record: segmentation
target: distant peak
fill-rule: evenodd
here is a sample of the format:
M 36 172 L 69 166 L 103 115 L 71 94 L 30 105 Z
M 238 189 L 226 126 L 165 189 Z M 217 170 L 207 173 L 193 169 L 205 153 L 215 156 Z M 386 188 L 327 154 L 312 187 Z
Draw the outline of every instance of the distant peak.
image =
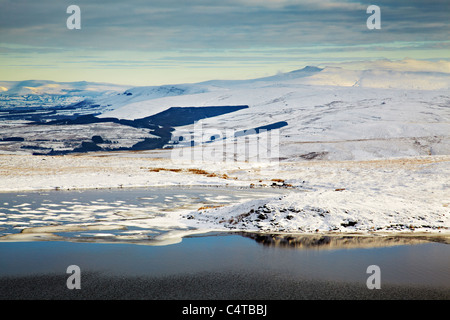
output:
M 321 68 L 313 66 L 307 66 L 302 69 L 295 70 L 290 72 L 290 73 L 303 72 L 319 72 L 323 70 L 323 68 Z

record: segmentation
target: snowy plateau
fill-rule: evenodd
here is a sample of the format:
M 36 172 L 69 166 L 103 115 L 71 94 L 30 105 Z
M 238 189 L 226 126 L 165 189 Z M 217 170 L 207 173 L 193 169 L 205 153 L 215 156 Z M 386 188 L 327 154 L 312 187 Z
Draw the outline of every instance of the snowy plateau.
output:
M 241 202 L 179 211 L 149 219 L 138 217 L 139 226 L 158 229 L 171 224 L 176 231 L 170 234 L 175 237 L 195 232 L 218 231 L 306 234 L 340 233 L 379 234 L 392 233 L 441 235 L 448 241 L 450 222 L 450 80 L 449 62 L 442 61 L 432 70 L 381 67 L 358 70 L 342 67 L 310 67 L 257 79 L 243 80 L 213 80 L 200 83 L 167 85 L 147 87 L 132 87 L 84 82 L 62 83 L 47 81 L 0 82 L 0 192 L 30 191 L 34 190 L 193 186 L 240 188 L 247 190 L 277 190 L 278 194 L 258 199 L 245 199 Z M 249 154 L 244 158 L 192 158 L 197 153 L 204 155 L 220 151 L 226 139 L 239 149 L 250 137 L 264 140 L 267 136 L 275 137 L 271 157 L 261 161 Z M 112 220 L 97 224 L 98 229 L 111 228 Z M 197 136 L 199 125 L 207 137 Z M 181 152 L 190 157 L 178 157 Z

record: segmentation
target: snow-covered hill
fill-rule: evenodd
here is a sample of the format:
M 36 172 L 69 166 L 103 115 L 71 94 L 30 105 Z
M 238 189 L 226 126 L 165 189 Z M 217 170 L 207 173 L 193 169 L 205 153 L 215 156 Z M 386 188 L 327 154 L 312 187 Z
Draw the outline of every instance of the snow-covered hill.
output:
M 129 89 L 130 95 L 109 97 L 101 102 L 110 105 L 109 110 L 100 117 L 114 117 L 122 119 L 137 119 L 158 113 L 172 107 L 190 107 L 248 105 L 249 108 L 228 114 L 203 120 L 202 129 L 208 131 L 245 130 L 278 122 L 285 121 L 288 125 L 280 129 L 280 158 L 291 160 L 314 159 L 346 160 L 441 154 L 450 154 L 450 73 L 443 72 L 413 71 L 381 69 L 351 70 L 334 67 L 321 68 L 308 67 L 295 71 L 264 78 L 238 81 L 211 81 L 195 84 Z M 189 135 L 196 130 L 194 124 L 175 128 L 174 137 L 183 137 L 186 143 Z M 207 143 L 209 149 L 222 142 Z
M 0 81 L 0 90 L 4 94 L 20 96 L 21 95 L 59 95 L 95 97 L 106 92 L 113 92 L 126 90 L 127 86 L 104 83 L 99 83 L 82 81 L 76 82 L 58 82 L 46 80 L 27 80 L 23 81 Z
M 53 108 L 57 106 L 68 106 L 85 101 L 89 101 L 95 98 L 106 97 L 119 94 L 126 90 L 129 86 L 81 81 L 77 82 L 58 82 L 46 80 L 25 80 L 23 81 L 0 81 L 0 111 L 7 109 L 9 110 L 17 108 L 22 108 L 22 110 L 33 108 Z
M 180 209 L 145 218 L 134 208 L 128 209 L 126 222 L 112 213 L 110 220 L 79 220 L 81 216 L 92 219 L 92 211 L 78 212 L 73 221 L 63 220 L 64 228 L 114 228 L 132 227 L 137 237 L 126 236 L 128 240 L 155 239 L 152 231 L 159 228 L 168 231 L 162 238 L 177 239 L 185 234 L 218 230 L 285 233 L 424 232 L 448 236 L 449 224 L 448 180 L 450 163 L 450 70 L 447 63 L 422 63 L 414 62 L 390 63 L 383 61 L 359 70 L 350 66 L 310 67 L 263 78 L 244 80 L 213 80 L 201 83 L 128 88 L 104 94 L 104 87 L 76 108 L 35 110 L 28 116 L 41 120 L 53 119 L 47 123 L 30 123 L 12 118 L 17 115 L 22 116 L 24 110 L 0 109 L 0 153 L 26 153 L 26 155 L 0 155 L 0 191 L 161 186 L 215 186 L 286 191 L 282 194 L 259 200 L 250 195 L 237 204 L 222 207 L 213 202 L 191 209 Z M 250 151 L 248 158 L 221 162 L 205 157 L 186 162 L 169 160 L 188 160 L 180 154 L 209 155 L 241 151 L 252 138 L 262 142 L 271 139 L 275 163 L 255 163 Z M 101 151 L 86 155 L 46 156 L 29 156 L 30 150 L 53 151 L 77 151 L 84 144 L 84 151 Z M 44 216 L 32 216 L 32 223 L 44 224 L 35 237 L 48 237 L 61 226 L 50 226 L 43 222 L 56 218 Z M 28 231 L 6 236 L 5 240 L 23 239 L 36 231 L 30 221 L 24 228 Z M 231 142 L 235 149 L 221 149 L 225 142 Z M 16 225 L 17 221 L 4 220 L 0 225 Z M 13 101 L 12 95 L 0 93 L 0 97 Z M 161 146 L 162 141 L 164 149 L 149 150 L 148 146 Z M 1 82 L 0 87 L 21 92 Z M 262 128 L 271 128 L 270 135 L 264 135 Z M 32 87 L 30 83 L 23 83 L 22 87 Z M 127 149 L 144 145 L 142 149 Z
M 319 159 L 338 160 L 361 160 L 393 157 L 450 154 L 450 70 L 448 62 L 422 62 L 406 60 L 401 62 L 377 61 L 358 65 L 346 64 L 321 68 L 312 66 L 267 77 L 244 80 L 212 80 L 203 82 L 144 87 L 128 87 L 106 84 L 84 82 L 58 83 L 51 81 L 0 82 L 3 91 L 0 95 L 0 102 L 7 108 L 61 105 L 69 105 L 83 101 L 78 109 L 58 111 L 58 117 L 74 114 L 94 114 L 101 118 L 114 118 L 124 120 L 115 126 L 122 132 L 131 132 L 126 126 L 128 120 L 145 119 L 175 107 L 248 106 L 237 111 L 202 119 L 202 132 L 197 132 L 199 123 L 173 126 L 172 139 L 164 146 L 169 147 L 196 146 L 210 152 L 221 146 L 225 138 L 238 144 L 246 137 L 232 137 L 225 132 L 244 132 L 251 129 L 276 127 L 276 156 L 283 160 L 290 161 Z M 19 137 L 26 137 L 8 124 L 0 138 L 9 138 L 8 131 Z M 133 142 L 138 144 L 140 132 L 133 130 Z M 113 147 L 125 146 L 126 136 L 121 136 L 121 142 Z M 117 136 L 105 136 L 104 140 L 118 141 Z M 8 119 L 17 118 L 16 114 L 7 114 Z M 210 134 L 207 140 L 202 138 L 203 132 Z M 149 133 L 141 136 L 141 141 L 150 137 Z M 8 153 L 14 145 L 8 140 Z M 104 125 L 96 124 L 101 133 Z M 65 144 L 66 133 L 60 143 Z M 61 128 L 51 128 L 53 132 Z

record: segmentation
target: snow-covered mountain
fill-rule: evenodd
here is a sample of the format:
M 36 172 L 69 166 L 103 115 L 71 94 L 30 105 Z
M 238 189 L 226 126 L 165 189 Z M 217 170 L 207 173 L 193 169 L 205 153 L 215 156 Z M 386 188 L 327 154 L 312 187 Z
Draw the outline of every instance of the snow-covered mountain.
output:
M 282 158 L 300 160 L 305 158 L 347 160 L 435 154 L 448 154 L 450 150 L 449 134 L 450 130 L 450 73 L 396 70 L 350 70 L 334 67 L 325 68 L 308 67 L 295 71 L 264 78 L 236 81 L 211 81 L 195 84 L 176 85 L 168 87 L 134 88 L 126 91 L 131 93 L 126 102 L 117 97 L 104 99 L 110 106 L 110 110 L 99 117 L 114 117 L 124 119 L 136 119 L 159 113 L 172 107 L 193 107 L 247 105 L 250 107 L 232 113 L 202 120 L 203 129 L 212 131 L 243 130 L 285 121 L 288 125 L 280 129 L 280 153 Z M 184 136 L 195 131 L 194 124 L 176 128 L 174 136 Z
M 58 82 L 46 80 L 26 80 L 22 81 L 0 81 L 0 109 L 23 108 L 52 108 L 56 106 L 68 106 L 85 101 L 90 101 L 95 98 L 105 97 L 118 94 L 129 88 L 129 86 L 81 81 L 77 82 Z
M 105 116 L 115 116 L 133 119 L 150 115 L 161 111 L 168 106 L 179 106 L 223 105 L 235 97 L 239 100 L 238 104 L 254 104 L 263 98 L 259 91 L 270 90 L 269 94 L 262 94 L 272 100 L 276 100 L 282 98 L 284 91 L 294 92 L 313 87 L 312 90 L 319 88 L 329 87 L 335 89 L 352 87 L 378 89 L 411 90 L 429 91 L 434 90 L 450 90 L 450 73 L 443 67 L 444 72 L 416 70 L 412 71 L 391 69 L 387 68 L 371 69 L 370 65 L 365 69 L 348 69 L 334 66 L 322 68 L 311 66 L 289 72 L 267 77 L 245 80 L 212 80 L 199 83 L 130 88 L 121 95 L 108 97 L 96 101 L 101 104 L 108 105 L 111 112 L 105 113 Z M 183 101 L 179 101 L 178 96 L 183 96 Z M 289 89 L 283 91 L 283 87 Z
M 128 86 L 103 83 L 88 82 L 84 81 L 74 82 L 60 82 L 45 80 L 25 80 L 23 81 L 0 81 L 0 91 L 4 94 L 20 96 L 18 95 L 58 95 L 95 97 L 106 92 L 124 91 Z
M 171 210 L 149 217 L 147 208 L 144 216 L 135 207 L 125 208 L 126 222 L 113 207 L 104 219 L 92 218 L 92 211 L 78 208 L 73 222 L 79 223 L 80 214 L 84 214 L 83 222 L 98 228 L 116 226 L 117 231 L 127 225 L 137 231 L 135 240 L 154 238 L 173 240 L 191 232 L 223 231 L 227 230 L 276 233 L 361 232 L 417 232 L 449 233 L 448 181 L 450 146 L 450 71 L 448 62 L 422 63 L 411 61 L 396 63 L 381 61 L 358 69 L 351 65 L 305 68 L 268 77 L 245 80 L 213 80 L 202 83 L 108 89 L 99 85 L 92 94 L 70 96 L 67 91 L 55 91 L 46 83 L 0 84 L 7 89 L 0 96 L 9 106 L 0 108 L 0 153 L 12 153 L 16 155 L 1 155 L 0 191 L 157 186 L 213 185 L 286 190 L 286 194 L 260 199 L 250 195 L 241 202 L 223 206 L 213 201 L 211 209 L 198 203 L 187 212 L 170 199 L 167 203 Z M 29 231 L 6 236 L 5 240 L 26 239 L 42 226 L 49 236 L 62 230 L 73 231 L 73 226 L 49 226 L 46 221 L 56 221 L 45 214 L 28 219 L 24 227 L 16 221 L 4 221 L 5 230 L 16 224 Z M 49 99 L 45 108 L 27 106 L 28 102 L 47 97 L 68 99 L 76 96 L 85 100 L 65 106 L 57 106 Z M 244 150 L 250 140 L 263 142 L 258 147 L 270 146 L 270 162 L 258 163 L 253 149 Z M 98 151 L 92 156 L 33 157 L 28 154 L 52 155 Z M 20 93 L 25 87 L 46 88 L 46 93 L 9 95 L 7 91 Z M 119 240 L 133 239 L 128 229 Z M 153 234 L 158 229 L 169 231 L 161 237 Z M 232 149 L 220 148 L 230 141 Z M 337 161 L 333 160 L 371 160 L 367 161 Z M 67 224 L 67 218 L 63 217 L 62 225 Z M 249 158 L 239 158 L 243 154 Z
M 202 129 L 208 132 L 215 132 L 213 140 L 204 141 L 196 135 L 196 123 L 174 124 L 170 136 L 167 131 L 163 134 L 165 140 L 156 145 L 176 148 L 203 144 L 205 148 L 214 148 L 223 141 L 226 131 L 244 132 L 256 128 L 276 128 L 280 159 L 293 160 L 330 159 L 335 160 L 368 159 L 404 156 L 450 154 L 450 73 L 447 62 L 438 62 L 425 64 L 409 60 L 403 63 L 373 62 L 359 68 L 349 65 L 326 67 L 322 68 L 310 66 L 300 69 L 267 77 L 244 80 L 212 80 L 204 82 L 144 87 L 128 87 L 84 82 L 60 83 L 44 81 L 0 82 L 0 86 L 8 90 L 0 94 L 1 99 L 11 105 L 18 96 L 28 101 L 45 97 L 57 97 L 81 104 L 71 112 L 83 115 L 91 113 L 97 116 L 89 121 L 64 122 L 71 125 L 86 125 L 91 133 L 102 132 L 104 140 L 113 141 L 116 147 L 130 145 L 124 132 L 131 134 L 134 145 L 162 134 L 151 130 L 144 135 L 145 128 L 155 128 L 159 125 L 153 121 L 161 115 L 168 117 L 183 117 L 182 108 L 189 107 L 189 119 L 201 119 Z M 211 116 L 193 115 L 195 108 L 212 106 L 229 107 L 246 106 L 224 114 Z M 15 128 L 9 127 L 0 133 L 0 138 L 9 138 L 13 132 L 15 136 L 32 138 L 30 127 L 23 134 Z M 40 140 L 48 127 L 39 127 Z M 241 136 L 232 136 L 234 140 L 245 139 Z M 102 128 L 112 119 L 107 130 Z M 72 142 L 71 147 L 79 144 L 78 140 Z M 69 100 L 75 97 L 85 102 Z M 121 132 L 120 137 L 110 128 L 116 128 L 115 132 Z M 57 102 L 50 100 L 47 105 Z M 64 130 L 59 125 L 56 130 Z

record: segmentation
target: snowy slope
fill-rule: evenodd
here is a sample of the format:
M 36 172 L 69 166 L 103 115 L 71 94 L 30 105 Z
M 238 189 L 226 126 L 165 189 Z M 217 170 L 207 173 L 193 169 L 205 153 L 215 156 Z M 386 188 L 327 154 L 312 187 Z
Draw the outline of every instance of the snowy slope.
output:
M 196 103 L 200 106 L 211 104 L 223 105 L 238 100 L 242 104 L 252 105 L 263 101 L 259 100 L 262 94 L 266 97 L 265 101 L 285 99 L 286 88 L 290 88 L 289 92 L 301 91 L 306 88 L 311 89 L 314 96 L 314 88 L 321 90 L 323 86 L 337 88 L 359 87 L 366 88 L 422 91 L 437 90 L 450 91 L 450 72 L 446 62 L 442 67 L 443 72 L 421 70 L 408 71 L 385 68 L 377 69 L 370 69 L 375 66 L 369 65 L 368 69 L 358 70 L 332 66 L 323 68 L 310 66 L 297 70 L 268 77 L 245 80 L 214 80 L 193 84 L 168 85 L 157 87 L 138 87 L 127 90 L 122 96 L 114 97 L 98 102 L 110 105 L 112 112 L 104 115 L 133 119 L 160 112 L 156 105 L 173 106 L 189 106 Z M 167 97 L 173 97 L 176 99 L 164 99 Z M 350 91 L 354 93 L 358 95 L 358 91 Z M 175 98 L 183 95 L 182 99 Z M 264 93 L 267 89 L 271 92 Z
M 208 119 L 202 121 L 203 129 L 224 132 L 228 130 L 244 130 L 286 120 L 288 125 L 280 130 L 280 156 L 288 160 L 302 160 L 312 154 L 320 158 L 334 160 L 356 160 L 391 157 L 442 154 L 450 154 L 450 93 L 450 73 L 386 70 L 349 70 L 333 67 L 323 69 L 309 67 L 296 71 L 265 78 L 242 81 L 211 81 L 204 83 L 171 87 L 177 94 L 166 94 L 162 97 L 155 88 L 138 88 L 127 90 L 134 93 L 125 101 L 115 97 L 109 100 L 111 110 L 101 116 L 129 119 L 143 118 L 163 111 L 171 107 L 249 105 L 248 109 Z M 183 136 L 196 130 L 194 125 L 177 128 L 173 136 Z
M 369 88 L 377 88 L 413 90 L 450 90 L 450 83 L 449 74 L 441 72 L 407 71 L 379 70 L 346 70 L 341 68 L 329 67 L 324 69 L 321 73 L 310 77 L 306 82 L 312 85 L 325 85 L 348 86 L 353 86 Z
M 244 109 L 201 120 L 202 129 L 208 132 L 222 133 L 233 132 L 284 122 L 288 124 L 275 130 L 281 163 L 227 162 L 176 162 L 179 151 L 193 150 L 202 154 L 210 154 L 226 140 L 231 140 L 240 148 L 247 136 L 220 136 L 212 141 L 194 140 L 200 144 L 183 149 L 196 134 L 200 123 L 175 127 L 172 139 L 183 137 L 182 142 L 170 149 L 132 152 L 103 152 L 59 157 L 0 154 L 0 191 L 165 186 L 227 186 L 284 190 L 285 194 L 257 200 L 250 195 L 239 204 L 209 209 L 191 208 L 143 219 L 140 210 L 126 209 L 128 227 L 142 228 L 136 239 L 146 238 L 154 229 L 168 230 L 166 237 L 180 237 L 180 232 L 185 234 L 218 230 L 299 233 L 393 232 L 447 234 L 450 228 L 448 195 L 450 164 L 450 72 L 447 65 L 427 64 L 427 68 L 419 69 L 422 64 L 410 61 L 403 64 L 383 63 L 383 68 L 367 68 L 360 70 L 335 66 L 322 68 L 309 67 L 291 72 L 258 79 L 229 81 L 216 80 L 195 84 L 168 85 L 157 87 L 122 88 L 105 95 L 100 87 L 94 90 L 95 101 L 105 112 L 100 116 L 124 119 L 138 119 L 150 116 L 173 107 L 227 106 L 249 105 Z M 97 134 L 114 133 L 123 144 L 138 141 L 150 133 L 142 128 L 118 127 L 109 123 L 64 128 L 76 141 Z M 4 132 L 20 137 L 24 131 L 31 136 L 49 135 L 54 139 L 62 131 L 60 127 L 41 127 L 30 130 L 21 123 L 11 122 L 4 126 Z M 29 88 L 63 93 L 61 87 L 53 88 L 50 82 L 35 83 L 25 82 L 13 89 L 9 83 L 0 82 L 0 86 L 21 94 Z M 79 227 L 88 224 L 91 228 L 122 227 L 125 222 L 116 219 L 83 223 L 78 212 L 73 221 Z M 31 234 L 24 232 L 13 236 L 21 239 Z M 11 145 L 17 142 L 4 140 L 0 145 Z M 44 235 L 51 236 L 52 226 L 45 226 L 51 229 Z M 83 213 L 84 217 L 92 218 L 88 211 Z M 42 221 L 52 219 L 43 215 Z M 77 136 L 71 133 L 80 128 Z
M 4 107 L 67 105 L 88 99 L 92 105 L 92 113 L 103 113 L 98 117 L 112 117 L 120 119 L 142 119 L 174 107 L 234 106 L 248 105 L 249 108 L 202 120 L 202 130 L 216 133 L 220 138 L 227 131 L 240 131 L 280 123 L 288 124 L 275 132 L 278 136 L 277 147 L 281 160 L 293 161 L 317 159 L 340 160 L 358 160 L 406 156 L 445 155 L 450 153 L 450 110 L 450 70 L 447 62 L 425 63 L 409 60 L 398 63 L 382 61 L 369 63 L 362 70 L 351 66 L 309 67 L 268 77 L 244 80 L 212 80 L 206 82 L 130 88 L 107 84 L 83 82 L 61 83 L 33 80 L 17 82 L 0 82 L 3 91 L 0 95 L 0 102 Z M 179 147 L 194 144 L 192 140 L 199 138 L 195 124 L 175 128 L 172 139 L 167 146 Z M 225 141 L 216 138 L 215 142 L 202 143 L 204 148 L 214 149 Z M 181 136 L 184 142 L 176 144 Z M 84 108 L 83 115 L 91 110 Z

